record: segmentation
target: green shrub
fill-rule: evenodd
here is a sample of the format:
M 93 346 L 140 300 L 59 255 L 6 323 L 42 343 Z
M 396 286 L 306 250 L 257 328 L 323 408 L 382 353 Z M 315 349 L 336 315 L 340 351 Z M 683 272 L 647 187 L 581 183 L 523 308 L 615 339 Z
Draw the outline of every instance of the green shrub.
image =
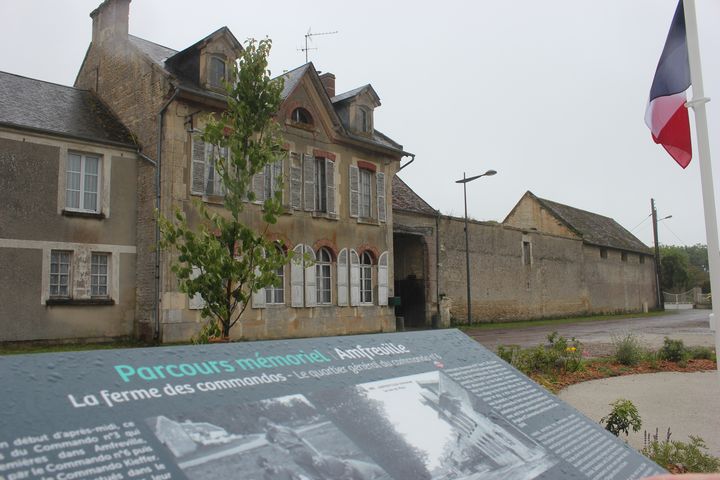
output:
M 499 345 L 496 352 L 499 357 L 508 363 L 512 365 L 517 366 L 518 360 L 521 350 L 519 345 Z
M 665 337 L 663 347 L 658 351 L 658 355 L 661 360 L 676 362 L 687 359 L 689 353 L 682 340 L 676 340 Z
M 689 357 L 693 359 L 701 359 L 714 360 L 716 359 L 714 350 L 710 347 L 700 346 L 695 347 L 691 347 L 687 350 L 689 350 Z
M 527 375 L 535 373 L 541 373 L 549 375 L 562 372 L 574 372 L 580 370 L 583 365 L 581 343 L 573 338 L 569 340 L 553 331 L 548 337 L 548 344 L 522 349 L 516 345 L 502 345 L 498 347 L 497 352 L 498 356 Z
M 604 425 L 605 429 L 618 436 L 622 433 L 628 435 L 630 427 L 637 433 L 640 429 L 642 424 L 640 416 L 637 409 L 630 400 L 623 399 L 619 399 L 609 405 L 612 407 L 610 414 L 600 419 L 600 423 Z
M 612 343 L 615 349 L 615 357 L 616 361 L 623 365 L 632 366 L 637 365 L 642 359 L 644 355 L 644 350 L 638 337 L 632 333 L 627 333 L 622 336 L 612 335 Z
M 205 344 L 210 343 L 210 340 L 216 338 L 222 338 L 222 331 L 218 322 L 213 319 L 210 319 L 204 324 L 195 336 L 191 337 L 191 342 L 194 344 Z
M 645 432 L 645 445 L 641 452 L 647 457 L 666 469 L 681 470 L 677 473 L 709 473 L 718 471 L 720 467 L 720 459 L 708 453 L 706 444 L 703 439 L 697 436 L 689 436 L 689 443 L 670 440 L 671 433 L 669 428 L 665 440 L 659 440 L 657 431 L 652 437 Z

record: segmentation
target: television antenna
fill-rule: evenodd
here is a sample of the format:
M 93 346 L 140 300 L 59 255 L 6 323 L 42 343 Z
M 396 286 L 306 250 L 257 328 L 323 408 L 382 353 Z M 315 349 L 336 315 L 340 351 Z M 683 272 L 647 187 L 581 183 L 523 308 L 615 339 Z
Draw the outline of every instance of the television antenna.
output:
M 312 41 L 312 37 L 317 36 L 330 35 L 340 33 L 337 31 L 323 32 L 319 32 L 315 33 L 311 32 L 311 26 L 305 35 L 304 34 L 305 40 L 305 47 L 297 50 L 305 52 L 305 59 L 307 64 L 309 60 L 308 57 L 308 50 L 317 50 L 317 48 L 309 47 L 308 45 L 308 41 Z

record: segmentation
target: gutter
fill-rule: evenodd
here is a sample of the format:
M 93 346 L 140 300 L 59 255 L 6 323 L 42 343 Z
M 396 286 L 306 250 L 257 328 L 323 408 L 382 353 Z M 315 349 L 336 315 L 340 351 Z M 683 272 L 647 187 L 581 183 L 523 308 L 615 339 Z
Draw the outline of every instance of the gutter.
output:
M 163 133 L 163 125 L 164 113 L 180 92 L 176 87 L 174 91 L 168 100 L 162 106 L 157 115 L 157 144 L 155 185 L 156 189 L 156 215 L 159 215 L 161 211 L 161 188 L 162 153 Z M 154 307 L 155 313 L 153 340 L 158 341 L 160 338 L 160 282 L 161 278 L 160 273 L 160 226 L 157 217 L 155 223 L 155 303 Z
M 410 156 L 411 158 L 411 160 L 404 165 L 403 165 L 399 168 L 398 172 L 408 166 L 415 161 L 415 154 L 407 153 L 406 154 L 402 156 Z M 439 209 L 438 212 L 439 214 Z

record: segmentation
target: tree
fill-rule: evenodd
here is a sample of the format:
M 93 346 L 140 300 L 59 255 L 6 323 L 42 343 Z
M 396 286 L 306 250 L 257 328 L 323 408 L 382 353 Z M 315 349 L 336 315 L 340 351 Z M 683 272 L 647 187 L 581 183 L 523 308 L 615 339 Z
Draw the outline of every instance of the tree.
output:
M 659 248 L 661 253 L 662 285 L 663 290 L 679 293 L 699 286 L 705 291 L 709 291 L 709 274 L 707 270 L 708 261 L 707 254 L 707 246 L 699 244 L 691 246 L 671 246 L 663 245 Z
M 218 117 L 210 115 L 201 138 L 214 147 L 216 169 L 225 190 L 223 211 L 211 211 L 201 202 L 195 202 L 195 208 L 200 219 L 197 226 L 190 226 L 186 214 L 176 211 L 174 220 L 159 216 L 162 236 L 161 248 L 176 252 L 177 257 L 172 266 L 181 290 L 191 296 L 198 294 L 203 298 L 202 318 L 207 319 L 206 327 L 219 330 L 223 338 L 228 338 L 231 329 L 238 321 L 250 302 L 253 293 L 276 283 L 279 278 L 275 272 L 289 260 L 289 256 L 263 235 L 270 224 L 274 224 L 282 210 L 282 189 L 278 189 L 273 197 L 265 200 L 262 207 L 264 231 L 256 231 L 244 223 L 241 217 L 247 202 L 256 199 L 251 187 L 253 176 L 263 170 L 265 166 L 279 160 L 283 154 L 279 128 L 274 119 L 280 105 L 283 83 L 281 79 L 271 79 L 267 61 L 271 45 L 271 39 L 256 41 L 251 39 L 246 42 L 240 57 L 231 69 L 230 81 L 225 84 L 227 95 L 227 109 Z

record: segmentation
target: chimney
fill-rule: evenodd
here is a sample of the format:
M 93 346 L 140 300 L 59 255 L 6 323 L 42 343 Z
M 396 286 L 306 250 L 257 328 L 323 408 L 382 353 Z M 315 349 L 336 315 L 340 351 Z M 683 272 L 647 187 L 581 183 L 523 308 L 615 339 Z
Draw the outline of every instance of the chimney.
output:
M 129 5 L 132 0 L 106 0 L 90 13 L 93 22 L 92 29 L 92 42 L 98 44 L 108 39 L 115 38 L 126 39 L 128 35 L 129 11 Z
M 334 74 L 327 72 L 319 77 L 329 97 L 331 98 L 335 96 L 335 80 L 336 78 Z

